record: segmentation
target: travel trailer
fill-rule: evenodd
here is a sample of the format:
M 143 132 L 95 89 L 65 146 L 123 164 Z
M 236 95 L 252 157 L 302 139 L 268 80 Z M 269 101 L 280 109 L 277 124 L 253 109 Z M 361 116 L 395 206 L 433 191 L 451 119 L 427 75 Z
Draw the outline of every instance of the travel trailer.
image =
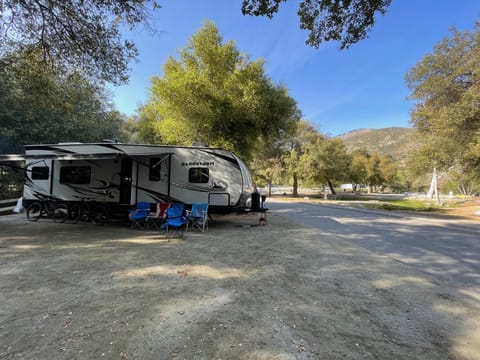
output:
M 158 202 L 183 203 L 188 206 L 194 203 L 209 203 L 209 213 L 227 213 L 251 206 L 252 193 L 256 193 L 256 189 L 249 171 L 243 162 L 233 153 L 223 149 L 204 147 L 190 147 L 159 145 L 144 145 L 107 142 L 94 144 L 74 143 L 64 143 L 53 145 L 25 145 L 25 155 L 12 156 L 6 155 L 0 157 L 0 162 L 19 160 L 25 160 L 24 206 L 43 199 L 59 201 L 69 204 L 82 201 L 93 201 L 107 205 L 113 209 L 130 209 L 138 202 Z

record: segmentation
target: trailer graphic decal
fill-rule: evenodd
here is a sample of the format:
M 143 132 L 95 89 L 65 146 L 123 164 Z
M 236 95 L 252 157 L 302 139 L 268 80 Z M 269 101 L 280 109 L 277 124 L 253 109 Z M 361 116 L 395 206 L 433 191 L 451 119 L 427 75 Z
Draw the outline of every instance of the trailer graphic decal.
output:
M 99 196 L 111 199 L 114 199 L 118 194 L 119 186 L 103 180 L 97 179 L 96 181 L 101 183 L 101 185 L 97 187 L 87 186 L 81 186 L 70 184 L 63 184 L 68 187 L 76 193 L 88 196 L 92 199 L 98 199 Z M 78 198 L 75 194 L 74 196 Z

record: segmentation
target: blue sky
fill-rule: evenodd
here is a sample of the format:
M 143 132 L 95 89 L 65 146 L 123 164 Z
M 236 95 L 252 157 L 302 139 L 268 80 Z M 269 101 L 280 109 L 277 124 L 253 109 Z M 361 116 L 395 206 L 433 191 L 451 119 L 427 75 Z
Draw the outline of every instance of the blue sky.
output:
M 409 126 L 409 113 L 414 103 L 407 100 L 409 93 L 404 81 L 404 74 L 423 58 L 442 39 L 449 35 L 449 29 L 453 26 L 460 30 L 473 30 L 475 22 L 480 18 L 480 0 L 393 0 L 385 16 L 378 16 L 374 27 L 367 39 L 353 45 L 349 49 L 340 51 L 338 43 L 326 43 L 315 49 L 304 44 L 308 33 L 299 29 L 297 12 L 298 0 L 291 0 L 281 5 L 281 11 L 272 19 L 241 15 L 241 0 L 159 0 L 162 8 L 154 14 L 156 33 L 139 28 L 132 33 L 126 33 L 125 37 L 135 41 L 140 52 L 139 61 L 131 63 L 130 84 L 112 89 L 114 101 L 118 110 L 128 115 L 135 114 L 138 105 L 148 100 L 152 76 L 162 76 L 162 67 L 168 56 L 176 56 L 178 50 L 186 45 L 189 38 L 201 28 L 205 20 L 214 21 L 225 41 L 234 40 L 238 49 L 253 59 L 264 58 L 266 73 L 276 82 L 285 85 L 303 113 L 303 117 L 311 122 L 323 133 L 334 136 L 360 128 L 379 128 L 395 126 Z

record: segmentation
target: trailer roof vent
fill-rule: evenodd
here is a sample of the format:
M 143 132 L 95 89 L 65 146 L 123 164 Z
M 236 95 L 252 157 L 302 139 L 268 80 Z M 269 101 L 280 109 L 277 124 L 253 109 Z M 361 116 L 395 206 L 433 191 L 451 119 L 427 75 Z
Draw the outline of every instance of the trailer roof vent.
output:
M 107 143 L 119 143 L 119 139 L 118 138 L 114 138 L 112 139 L 103 139 L 102 142 Z

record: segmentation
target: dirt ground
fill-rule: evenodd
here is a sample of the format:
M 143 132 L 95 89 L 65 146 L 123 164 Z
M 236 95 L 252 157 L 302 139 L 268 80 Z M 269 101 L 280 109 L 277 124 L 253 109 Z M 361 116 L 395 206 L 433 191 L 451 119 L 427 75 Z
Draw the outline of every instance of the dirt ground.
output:
M 480 220 L 480 199 L 468 199 L 457 204 L 457 206 L 447 210 L 446 213 L 449 215 L 463 217 L 473 220 Z
M 268 226 L 254 226 L 258 219 L 254 215 L 217 217 L 206 233 L 190 232 L 181 239 L 166 240 L 162 232 L 132 230 L 124 224 L 97 226 L 86 224 L 56 224 L 46 221 L 28 223 L 23 215 L 0 216 L 0 359 L 374 359 L 480 359 L 480 296 L 479 292 L 454 289 L 389 258 L 371 253 L 344 240 L 316 229 L 302 227 L 275 214 L 268 214 Z

